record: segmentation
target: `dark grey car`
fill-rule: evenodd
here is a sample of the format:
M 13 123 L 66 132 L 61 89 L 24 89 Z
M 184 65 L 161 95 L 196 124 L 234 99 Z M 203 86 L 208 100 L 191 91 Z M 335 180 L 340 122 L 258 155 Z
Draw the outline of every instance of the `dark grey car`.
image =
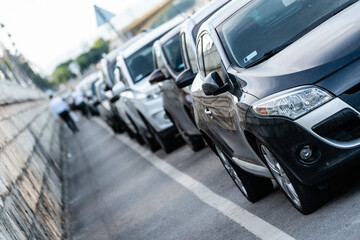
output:
M 190 94 L 190 86 L 197 72 L 196 61 L 195 44 L 196 36 L 201 25 L 208 18 L 215 12 L 229 2 L 229 0 L 220 0 L 209 3 L 200 9 L 190 18 L 181 25 L 171 31 L 155 43 L 153 47 L 155 67 L 157 69 L 150 80 L 154 83 L 162 81 L 163 97 L 163 105 L 168 115 L 174 123 L 182 137 L 191 149 L 195 151 L 202 149 L 205 145 L 200 133 L 196 126 L 194 117 L 192 100 Z
M 360 2 L 352 0 L 339 1 L 331 0 L 262 0 L 242 1 L 231 2 L 202 26 L 197 39 L 197 49 L 199 73 L 192 85 L 191 94 L 193 98 L 196 123 L 210 146 L 219 156 L 227 171 L 246 198 L 253 202 L 258 200 L 272 190 L 271 175 L 275 179 L 293 205 L 303 213 L 310 213 L 323 203 L 327 196 L 323 190 L 340 174 L 350 168 L 357 165 L 360 154 L 360 111 L 360 93 L 359 89 L 360 63 Z
M 205 144 L 193 120 L 192 102 L 188 87 L 184 90 L 177 87 L 175 80 L 180 73 L 184 70 L 184 64 L 182 58 L 180 44 L 180 37 L 179 33 L 182 26 L 179 26 L 154 43 L 153 49 L 154 55 L 155 70 L 150 79 L 150 83 L 156 83 L 162 80 L 161 86 L 163 93 L 163 104 L 165 111 L 176 127 L 184 140 L 192 150 L 197 151 L 204 147 Z

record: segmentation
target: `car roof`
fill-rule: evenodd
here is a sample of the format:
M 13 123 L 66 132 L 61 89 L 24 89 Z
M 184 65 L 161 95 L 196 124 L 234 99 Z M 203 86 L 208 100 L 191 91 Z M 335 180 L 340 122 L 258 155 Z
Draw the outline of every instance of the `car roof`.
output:
M 187 19 L 189 15 L 181 14 L 176 17 L 160 26 L 156 28 L 148 33 L 143 37 L 136 41 L 130 46 L 122 51 L 122 55 L 125 59 L 126 58 L 134 53 L 154 40 L 158 38 L 175 27 L 180 24 L 186 19 Z
M 76 88 L 80 88 L 99 79 L 99 74 L 97 70 L 96 72 L 92 73 L 91 74 L 87 76 L 83 79 L 77 84 Z
M 232 1 L 230 0 L 216 0 L 218 1 L 213 1 L 207 4 L 201 8 L 182 24 L 182 27 L 181 32 L 185 32 L 193 38 L 193 32 L 195 28 L 199 24 L 202 22 L 208 17 L 216 11 L 218 11 L 223 7 L 230 2 Z M 197 39 L 194 39 L 194 43 L 195 41 Z
M 130 39 L 117 48 L 108 53 L 104 58 L 105 59 L 108 61 L 110 61 L 115 60 L 117 56 L 118 56 L 120 52 L 127 48 L 132 44 L 138 40 L 146 35 L 146 32 L 143 32 Z
M 215 28 L 219 25 L 224 21 L 234 14 L 234 13 L 247 4 L 253 0 L 232 0 L 227 4 L 208 19 L 201 27 L 198 33 L 200 35 L 202 31 L 206 29 Z
M 179 34 L 182 27 L 182 24 L 179 25 L 174 28 L 169 32 L 164 35 L 160 40 L 158 40 L 161 45 L 162 45 L 171 39 L 175 36 Z
M 205 5 L 193 14 L 189 20 L 193 22 L 195 25 L 199 23 L 205 18 L 217 9 L 226 4 L 227 3 L 231 2 L 231 0 L 215 0 L 217 1 L 212 1 L 209 3 Z

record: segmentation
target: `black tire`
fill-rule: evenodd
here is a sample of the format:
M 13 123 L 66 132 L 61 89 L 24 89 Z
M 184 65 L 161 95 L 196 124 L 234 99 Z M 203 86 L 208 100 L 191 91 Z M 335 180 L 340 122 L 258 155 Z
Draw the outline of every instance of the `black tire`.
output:
M 129 127 L 125 126 L 125 131 L 127 134 L 131 139 L 135 139 L 136 135 L 137 134 L 135 134 L 131 131 Z
M 140 112 L 139 114 L 147 128 L 148 133 L 151 135 L 151 138 L 144 136 L 144 140 L 149 143 L 149 146 L 152 152 L 154 152 L 160 149 L 161 148 L 167 153 L 169 153 L 175 149 L 179 144 L 179 140 L 172 136 L 161 137 L 155 130 L 151 125 L 143 116 Z
M 149 133 L 153 136 L 150 138 L 145 135 L 144 134 L 143 138 L 146 144 L 149 148 L 152 151 L 150 152 L 155 152 L 159 150 L 161 147 L 155 137 L 152 133 Z
M 116 124 L 111 126 L 113 127 L 112 128 L 114 132 L 120 134 L 124 132 L 124 130 L 120 125 Z
M 127 116 L 129 119 L 131 123 L 134 127 L 136 131 L 136 133 L 133 133 L 129 128 L 129 131 L 132 132 L 130 133 L 134 135 L 134 137 L 136 140 L 140 145 L 144 145 L 145 143 L 144 139 L 143 138 L 140 134 L 138 129 L 133 120 L 127 115 Z
M 111 122 L 111 126 L 113 130 L 115 133 L 119 133 L 119 134 L 124 132 L 124 123 L 121 118 L 115 115 L 113 117 L 112 116 L 110 120 Z
M 180 139 L 177 139 L 173 136 L 160 137 L 155 131 L 154 134 L 159 144 L 164 151 L 166 153 L 170 153 L 174 150 L 181 144 L 179 140 Z
M 205 142 L 201 136 L 199 135 L 195 135 L 191 136 L 186 133 L 186 132 L 182 127 L 176 120 L 172 118 L 170 119 L 173 119 L 173 122 L 176 127 L 182 138 L 189 147 L 195 152 L 196 152 L 202 149 L 206 146 Z
M 264 178 L 253 175 L 243 170 L 228 157 L 217 147 L 215 147 L 217 151 L 219 157 L 224 167 L 235 184 L 239 189 L 244 196 L 248 200 L 253 203 L 258 201 L 268 194 L 273 191 L 273 185 L 271 179 Z M 241 183 L 238 182 L 240 179 Z
M 263 144 L 259 141 L 257 141 L 257 145 L 259 149 L 260 156 L 268 168 L 281 189 L 282 189 L 286 196 L 294 207 L 300 212 L 304 214 L 309 214 L 317 209 L 323 205 L 327 198 L 327 195 L 325 191 L 321 191 L 317 186 L 306 186 L 299 181 L 295 176 L 293 176 L 289 170 L 279 162 L 276 159 L 273 153 L 267 146 Z M 294 200 L 291 191 L 288 193 L 289 184 L 283 187 L 283 184 L 275 172 L 269 165 L 274 165 L 266 159 L 270 157 L 270 153 L 272 156 L 279 165 L 275 165 L 283 169 L 282 178 L 288 177 L 287 178 L 293 187 L 298 198 L 297 200 Z M 264 147 L 267 149 L 265 151 Z M 282 181 L 287 181 L 286 179 Z M 266 152 L 269 151 L 269 153 Z
M 165 153 L 169 153 L 171 152 L 175 149 L 181 144 L 181 140 L 180 140 L 173 135 L 165 136 L 166 137 L 161 137 L 149 123 L 144 119 L 143 119 L 149 131 L 158 144 L 164 151 Z

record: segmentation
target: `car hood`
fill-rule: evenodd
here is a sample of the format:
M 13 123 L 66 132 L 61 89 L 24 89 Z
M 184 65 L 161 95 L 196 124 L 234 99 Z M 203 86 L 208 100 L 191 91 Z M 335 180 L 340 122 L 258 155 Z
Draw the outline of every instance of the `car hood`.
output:
M 159 86 L 157 84 L 153 85 L 152 86 L 149 82 L 150 76 L 149 76 L 147 77 L 146 77 L 136 84 L 135 84 L 131 87 L 134 92 L 137 93 L 142 94 L 146 94 L 151 93 L 159 89 Z
M 349 7 L 320 25 L 273 57 L 249 69 L 241 70 L 236 73 L 245 92 L 252 94 L 258 98 L 262 98 L 274 93 L 287 89 L 301 85 L 316 84 L 326 89 L 336 95 L 340 94 L 347 89 L 340 86 L 344 84 L 344 80 L 341 81 L 337 78 L 328 77 L 359 59 L 360 55 L 360 3 L 358 2 Z M 349 78 L 346 82 L 347 88 L 349 88 L 359 83 L 359 78 Z M 233 69 L 228 71 L 234 73 L 237 72 Z

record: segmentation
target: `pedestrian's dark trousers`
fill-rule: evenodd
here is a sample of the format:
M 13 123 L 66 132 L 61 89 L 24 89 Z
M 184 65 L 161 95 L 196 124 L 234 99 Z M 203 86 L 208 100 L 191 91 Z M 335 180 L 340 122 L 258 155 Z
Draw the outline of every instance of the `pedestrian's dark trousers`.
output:
M 85 102 L 83 102 L 77 106 L 77 110 L 78 109 L 82 112 L 83 116 L 87 117 L 88 119 L 89 117 L 89 111 L 88 107 Z
M 74 133 L 78 131 L 77 125 L 76 124 L 72 118 L 71 117 L 69 113 L 69 111 L 65 111 L 59 114 L 59 116 L 65 121 L 68 126 Z

